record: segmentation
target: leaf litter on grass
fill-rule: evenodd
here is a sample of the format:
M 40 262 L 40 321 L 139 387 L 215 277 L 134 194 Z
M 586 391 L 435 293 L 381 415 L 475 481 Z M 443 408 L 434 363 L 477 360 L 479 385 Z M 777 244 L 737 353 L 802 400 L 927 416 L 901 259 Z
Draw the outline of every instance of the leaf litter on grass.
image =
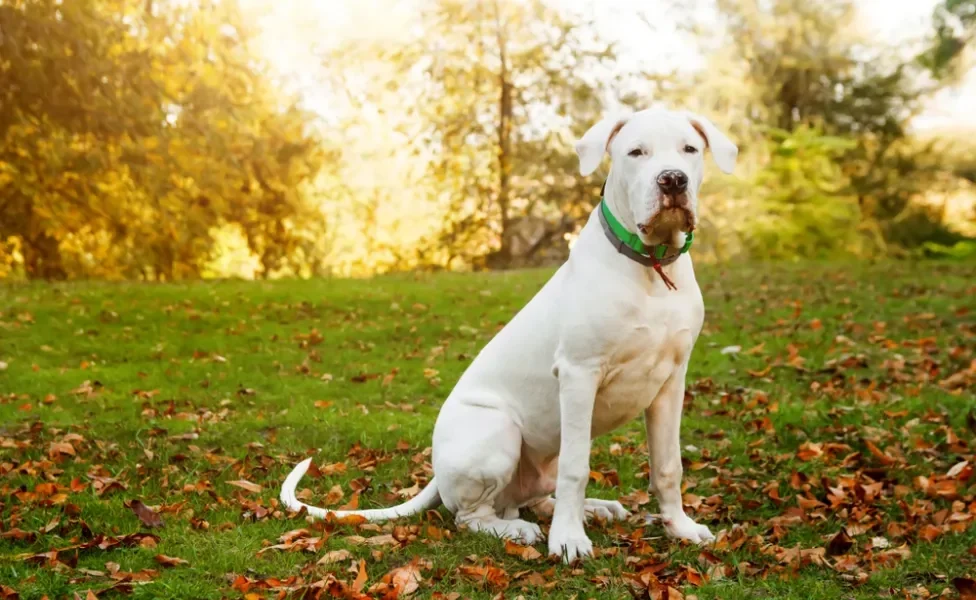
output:
M 127 374 L 111 370 L 112 358 L 94 357 L 89 343 L 72 365 L 19 372 L 21 365 L 50 364 L 29 355 L 9 364 L 4 376 L 12 386 L 0 399 L 0 548 L 23 563 L 27 583 L 4 582 L 1 596 L 44 594 L 42 571 L 81 595 L 99 597 L 164 580 L 210 586 L 212 552 L 232 566 L 219 593 L 240 597 L 455 598 L 551 594 L 583 597 L 720 598 L 725 585 L 791 587 L 814 577 L 856 597 L 971 597 L 976 561 L 975 409 L 972 398 L 975 328 L 963 308 L 971 291 L 962 281 L 924 290 L 896 276 L 858 278 L 828 271 L 819 277 L 767 274 L 765 287 L 736 277 L 702 279 L 709 315 L 692 364 L 683 430 L 686 510 L 718 534 L 708 549 L 665 540 L 658 524 L 644 525 L 655 509 L 640 426 L 627 427 L 594 444 L 590 490 L 619 498 L 635 515 L 629 522 L 588 525 L 597 556 L 585 565 L 566 567 L 545 556 L 545 543 L 530 547 L 459 532 L 443 508 L 402 522 L 372 524 L 356 517 L 315 521 L 283 509 L 275 496 L 284 474 L 309 453 L 285 453 L 320 446 L 299 497 L 322 506 L 390 506 L 418 493 L 430 480 L 429 429 L 439 400 L 483 341 L 440 328 L 442 310 L 431 296 L 395 320 L 367 308 L 331 321 L 308 322 L 309 308 L 295 302 L 245 303 L 218 330 L 231 341 L 250 329 L 261 334 L 251 347 L 207 348 L 204 329 L 186 334 L 191 354 L 148 352 L 157 343 L 132 338 L 120 320 L 95 321 L 101 339 L 131 342 L 131 356 L 153 356 Z M 157 313 L 161 322 L 217 323 L 224 316 L 191 286 Z M 504 315 L 458 318 L 481 332 L 495 331 Z M 282 393 L 275 380 L 315 382 L 306 395 Z M 380 345 L 361 343 L 370 330 L 380 335 L 397 364 L 375 357 Z M 17 320 L 17 331 L 62 331 L 37 319 Z M 124 316 L 121 302 L 139 303 L 123 287 L 111 310 Z M 363 433 L 361 422 L 381 418 L 383 434 Z M 250 559 L 232 558 L 229 546 L 248 542 Z M 99 420 L 97 407 L 110 407 L 111 421 Z M 195 551 L 207 537 L 214 540 L 206 554 Z M 817 280 L 836 289 L 830 296 L 820 293 Z M 728 315 L 757 314 L 745 324 Z M 736 286 L 724 301 L 719 289 Z M 326 357 L 325 346 L 346 358 Z M 271 377 L 257 375 L 275 362 Z M 163 369 L 168 379 L 151 379 Z M 549 516 L 538 519 L 547 532 Z

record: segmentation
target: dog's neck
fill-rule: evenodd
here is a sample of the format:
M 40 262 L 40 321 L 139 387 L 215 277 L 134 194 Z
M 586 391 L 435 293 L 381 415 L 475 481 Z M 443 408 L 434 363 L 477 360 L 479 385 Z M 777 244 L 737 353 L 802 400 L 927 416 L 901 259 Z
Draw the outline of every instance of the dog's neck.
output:
M 680 273 L 681 269 L 677 264 L 687 261 L 687 257 L 680 257 L 677 261 L 669 262 L 663 266 L 664 273 L 656 273 L 655 269 L 642 265 L 619 253 L 606 239 L 595 212 L 591 221 L 593 230 L 590 235 L 601 249 L 598 253 L 608 266 L 620 269 L 628 273 L 637 280 L 644 282 L 650 294 L 660 285 L 665 285 L 662 280 L 675 278 L 687 284 L 687 277 Z M 626 183 L 615 178 L 612 171 L 607 178 L 602 192 L 603 200 L 621 225 L 629 232 L 637 233 L 636 219 L 627 200 Z

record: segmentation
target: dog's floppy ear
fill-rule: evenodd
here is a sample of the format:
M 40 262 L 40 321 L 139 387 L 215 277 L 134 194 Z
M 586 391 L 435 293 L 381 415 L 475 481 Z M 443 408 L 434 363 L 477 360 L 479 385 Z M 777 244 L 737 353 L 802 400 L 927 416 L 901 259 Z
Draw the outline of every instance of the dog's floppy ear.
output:
M 693 113 L 686 113 L 693 127 L 702 135 L 711 151 L 714 159 L 719 168 L 725 173 L 733 173 L 738 153 L 738 147 L 708 119 Z
M 630 115 L 622 113 L 605 117 L 590 128 L 574 145 L 579 158 L 581 175 L 586 176 L 594 172 L 599 165 L 613 138 L 626 123 Z

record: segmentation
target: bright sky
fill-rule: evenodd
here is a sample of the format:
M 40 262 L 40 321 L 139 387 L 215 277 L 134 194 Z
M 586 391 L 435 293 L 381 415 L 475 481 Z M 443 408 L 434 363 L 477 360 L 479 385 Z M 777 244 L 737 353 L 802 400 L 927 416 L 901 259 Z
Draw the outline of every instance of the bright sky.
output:
M 266 54 L 276 67 L 300 86 L 310 107 L 326 113 L 331 101 L 325 90 L 317 88 L 309 66 L 315 59 L 309 51 L 310 40 L 327 46 L 331 40 L 347 39 L 352 36 L 394 40 L 412 24 L 414 2 L 409 0 L 276 0 L 265 22 L 267 36 L 262 45 Z M 621 68 L 644 62 L 652 65 L 695 69 L 702 58 L 679 34 L 669 34 L 669 16 L 659 0 L 550 0 L 571 10 L 593 16 L 601 38 L 619 41 Z M 863 25 L 869 33 L 887 41 L 911 42 L 928 29 L 931 12 L 937 0 L 858 0 L 857 4 L 863 15 Z M 950 127 L 976 127 L 976 71 L 972 71 L 957 89 L 945 90 L 913 124 L 919 129 Z M 640 11 L 655 23 L 657 31 L 651 35 L 646 25 L 634 15 Z M 701 25 L 706 25 L 715 16 L 710 10 L 701 10 Z M 265 4 L 268 0 L 244 0 L 245 4 Z

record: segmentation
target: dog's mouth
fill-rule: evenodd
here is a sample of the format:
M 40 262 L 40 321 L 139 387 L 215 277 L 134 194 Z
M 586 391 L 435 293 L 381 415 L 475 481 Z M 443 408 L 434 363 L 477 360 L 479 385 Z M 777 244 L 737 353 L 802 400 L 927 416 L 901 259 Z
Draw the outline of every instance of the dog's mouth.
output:
M 665 207 L 654 213 L 647 222 L 638 226 L 640 236 L 647 245 L 666 244 L 679 246 L 682 244 L 679 234 L 694 231 L 697 222 L 694 215 L 687 207 Z

